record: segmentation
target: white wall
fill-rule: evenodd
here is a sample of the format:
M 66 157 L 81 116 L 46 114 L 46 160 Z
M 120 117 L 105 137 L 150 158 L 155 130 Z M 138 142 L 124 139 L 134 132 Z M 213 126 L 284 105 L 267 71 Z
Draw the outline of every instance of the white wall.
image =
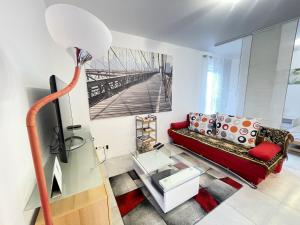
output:
M 0 225 L 21 225 L 28 224 L 31 218 L 32 211 L 26 212 L 22 212 L 32 190 L 34 182 L 34 174 L 27 134 L 25 123 L 25 116 L 30 104 L 36 99 L 48 93 L 49 85 L 49 77 L 52 73 L 61 74 L 66 74 L 71 72 L 69 69 L 72 62 L 64 51 L 55 45 L 48 34 L 45 24 L 44 17 L 45 6 L 43 0 L 33 0 L 21 1 L 13 0 L 7 1 L 1 0 L 0 15 L 0 25 L 1 29 L 0 42 L 0 88 L 1 92 L 0 97 L 0 137 L 1 141 L 0 174 L 1 183 L 0 188 Z M 47 112 L 39 121 L 44 121 L 43 126 L 40 126 L 40 132 L 42 135 L 42 147 L 45 148 L 49 141 L 48 137 L 49 131 L 45 125 L 54 118 L 48 118 Z M 47 149 L 44 152 L 44 159 L 47 155 Z
M 123 33 L 116 32 L 112 32 L 113 38 L 113 46 L 125 47 L 135 49 L 140 49 L 148 51 L 158 52 L 168 54 L 173 56 L 173 64 L 174 68 L 173 75 L 173 84 L 172 88 L 173 94 L 173 103 L 171 112 L 158 113 L 158 142 L 168 142 L 167 130 L 171 122 L 184 120 L 187 113 L 191 111 L 199 111 L 200 105 L 200 79 L 202 52 L 166 43 L 159 42 Z M 108 157 L 113 157 L 129 153 L 135 150 L 135 116 L 120 117 L 105 119 L 101 119 L 90 121 L 89 117 L 87 91 L 86 84 L 86 80 L 83 75 L 76 89 L 71 95 L 72 101 L 73 114 L 75 123 L 85 124 L 89 124 L 91 128 L 92 134 L 95 138 L 95 144 L 99 146 L 108 144 L 110 148 L 107 152 Z

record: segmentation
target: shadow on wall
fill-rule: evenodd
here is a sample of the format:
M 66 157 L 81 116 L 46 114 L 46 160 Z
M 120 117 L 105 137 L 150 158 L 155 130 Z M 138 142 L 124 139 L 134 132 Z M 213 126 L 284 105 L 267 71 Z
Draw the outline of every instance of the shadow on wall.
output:
M 57 125 L 57 123 L 54 104 L 53 103 L 49 103 L 41 109 L 37 116 L 37 123 L 40 140 L 42 152 L 42 157 L 45 164 L 50 152 L 49 147 L 49 146 L 53 140 L 54 136 L 54 129 Z M 32 105 L 38 100 L 50 94 L 50 89 L 31 88 L 27 88 L 26 90 L 29 104 Z

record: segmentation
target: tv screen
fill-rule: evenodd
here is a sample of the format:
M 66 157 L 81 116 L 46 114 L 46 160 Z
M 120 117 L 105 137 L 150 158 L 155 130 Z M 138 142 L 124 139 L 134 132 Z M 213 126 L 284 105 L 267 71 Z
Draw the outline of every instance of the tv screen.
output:
M 69 137 L 69 139 L 74 135 L 72 130 L 68 130 L 67 127 L 73 125 L 73 120 L 71 107 L 70 100 L 70 95 L 66 94 L 53 102 L 55 106 L 56 115 L 57 119 L 57 133 L 59 145 L 59 158 L 61 162 L 67 163 L 68 161 L 68 151 L 71 147 L 72 141 L 66 141 Z M 51 93 L 54 93 L 62 89 L 68 85 L 65 83 L 56 76 L 52 75 L 50 78 L 50 83 Z

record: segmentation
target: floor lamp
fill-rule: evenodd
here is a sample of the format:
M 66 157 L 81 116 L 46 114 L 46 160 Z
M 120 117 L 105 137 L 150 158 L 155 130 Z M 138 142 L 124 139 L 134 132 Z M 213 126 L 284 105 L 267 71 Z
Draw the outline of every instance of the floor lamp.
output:
M 75 86 L 79 78 L 82 65 L 86 62 L 92 59 L 92 56 L 99 58 L 107 54 L 107 52 L 111 44 L 112 37 L 110 32 L 103 22 L 98 19 L 97 17 L 86 11 L 77 7 L 65 4 L 56 4 L 47 8 L 45 15 L 47 27 L 50 34 L 54 41 L 66 49 L 75 56 L 75 69 L 73 78 L 69 85 L 57 92 L 49 95 L 37 101 L 28 111 L 26 121 L 34 166 L 42 209 L 44 215 L 45 225 L 53 225 L 45 177 L 42 161 L 40 147 L 40 143 L 37 129 L 36 116 L 40 109 L 47 104 L 71 91 Z

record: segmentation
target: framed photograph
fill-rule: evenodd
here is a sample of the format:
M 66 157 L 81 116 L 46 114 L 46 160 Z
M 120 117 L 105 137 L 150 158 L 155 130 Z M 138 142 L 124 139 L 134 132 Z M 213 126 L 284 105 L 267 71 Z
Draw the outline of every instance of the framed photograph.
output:
M 173 61 L 171 56 L 164 54 L 118 47 L 111 47 L 106 56 L 101 59 L 93 60 L 87 65 L 85 69 L 87 81 L 87 85 L 90 117 L 91 120 L 105 118 L 164 112 L 172 110 L 172 93 Z

